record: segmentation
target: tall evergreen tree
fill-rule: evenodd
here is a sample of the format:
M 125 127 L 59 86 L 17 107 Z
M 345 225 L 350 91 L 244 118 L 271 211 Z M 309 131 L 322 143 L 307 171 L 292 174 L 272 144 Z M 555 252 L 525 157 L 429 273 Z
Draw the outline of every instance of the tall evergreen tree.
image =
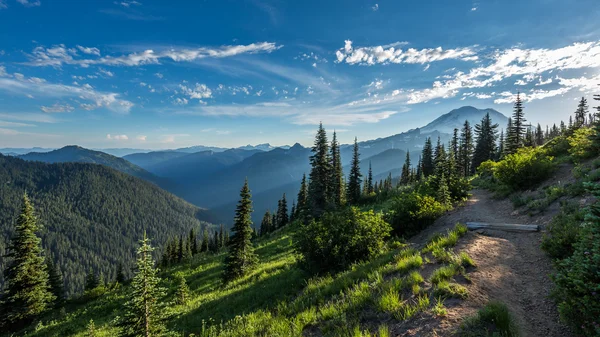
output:
M 312 154 L 310 158 L 311 169 L 310 176 L 310 180 L 308 190 L 309 197 L 308 198 L 311 215 L 315 218 L 319 218 L 325 211 L 328 205 L 329 187 L 331 164 L 328 142 L 326 132 L 321 123 L 317 132 L 312 150 Z
M 195 229 L 192 228 L 190 231 L 188 239 L 191 245 L 190 249 L 191 251 L 191 255 L 195 255 L 199 252 L 198 247 L 197 237 Z
M 152 257 L 153 247 L 151 247 L 150 241 L 145 232 L 143 238 L 140 242 L 140 246 L 137 252 L 137 259 L 135 275 L 132 280 L 130 293 L 128 297 L 129 299 L 125 304 L 125 313 L 122 320 L 118 324 L 121 329 L 120 336 L 132 337 L 145 336 L 143 337 L 160 336 L 164 330 L 163 319 L 164 321 L 163 311 L 164 306 L 161 301 L 165 294 L 165 289 L 160 286 L 161 279 L 158 275 L 158 270 Z
M 457 163 L 461 170 L 462 175 L 466 177 L 472 173 L 472 165 L 473 143 L 473 139 L 472 130 L 469 122 L 465 119 L 461 133 L 459 149 L 459 159 L 458 163 Z
M 300 219 L 304 222 L 307 215 L 308 199 L 307 201 L 308 195 L 308 189 L 306 180 L 306 176 L 304 173 L 301 183 L 300 189 L 298 193 L 297 200 L 298 201 L 296 209 L 296 219 Z
M 204 226 L 203 233 L 201 249 L 201 251 L 205 252 L 209 251 L 210 241 L 209 234 L 207 226 Z
M 178 250 L 177 261 L 179 262 L 183 261 L 184 257 L 185 244 L 184 243 L 183 237 L 181 234 L 179 237 L 178 246 Z
M 422 168 L 422 159 L 420 155 L 418 161 L 415 176 L 416 174 L 416 181 L 421 180 L 421 176 L 423 175 Z
M 353 156 L 349 175 L 348 180 L 348 185 L 346 190 L 347 196 L 346 198 L 349 204 L 356 204 L 360 199 L 361 193 L 361 189 L 362 175 L 360 171 L 360 160 L 359 147 L 357 142 L 357 138 L 355 138 L 353 150 Z
M 511 123 L 511 129 L 510 127 L 505 147 L 509 154 L 515 153 L 518 149 L 524 146 L 525 142 L 526 126 L 525 124 L 526 120 L 524 116 L 522 99 L 520 99 L 520 95 L 518 92 L 514 106 L 512 118 L 509 120 Z
M 279 207 L 277 213 L 277 217 L 278 223 L 276 224 L 278 229 L 288 224 L 289 220 L 288 210 L 287 206 L 287 202 L 285 193 L 284 193 L 281 200 L 280 199 Z
M 225 268 L 223 276 L 224 282 L 228 282 L 245 275 L 257 264 L 258 258 L 254 251 L 251 240 L 253 231 L 251 218 L 252 206 L 250 190 L 248 186 L 248 181 L 246 180 L 240 194 L 241 199 L 237 205 L 233 228 L 233 235 L 230 240 L 229 245 L 229 253 L 225 261 Z
M 585 125 L 585 120 L 588 113 L 588 109 L 587 100 L 583 96 L 579 102 L 575 115 L 574 128 L 577 129 Z
M 296 205 L 294 200 L 292 203 L 292 206 L 290 212 L 289 223 L 293 223 L 295 221 L 296 211 Z
M 119 262 L 117 266 L 116 275 L 116 282 L 123 284 L 126 280 L 126 278 L 124 272 L 123 263 L 121 262 Z
M 178 285 L 176 294 L 176 298 L 177 304 L 182 305 L 186 304 L 189 300 L 190 296 L 190 291 L 184 276 L 180 274 L 179 273 L 176 277 L 176 281 Z
M 220 226 L 219 233 L 219 248 L 225 248 L 226 244 L 226 232 L 225 227 L 222 223 Z
M 273 229 L 272 218 L 271 214 L 269 210 L 268 209 L 265 213 L 261 222 L 260 233 L 261 236 L 266 234 L 272 231 Z
M 18 328 L 29 323 L 46 310 L 55 298 L 51 292 L 47 267 L 41 246 L 41 239 L 35 234 L 38 230 L 37 220 L 34 214 L 34 209 L 26 193 L 23 197 L 23 205 L 16 223 L 15 233 L 9 244 L 7 256 L 10 260 L 5 271 L 5 288 L 2 300 L 2 325 L 12 328 Z
M 371 165 L 371 161 L 369 161 L 369 167 L 367 180 L 366 185 L 366 193 L 369 194 L 373 193 L 374 192 L 373 181 L 372 169 Z
M 411 169 L 410 154 L 408 148 L 407 150 L 405 160 L 404 164 L 403 164 L 401 172 L 400 183 L 405 185 L 406 184 L 410 183 L 411 177 Z
M 337 140 L 337 136 L 335 131 L 334 131 L 330 149 L 331 167 L 329 187 L 329 191 L 330 195 L 329 198 L 333 209 L 342 205 L 343 201 L 343 194 L 344 190 L 343 181 L 343 175 L 341 157 L 340 150 L 340 146 Z
M 64 300 L 64 287 L 63 278 L 61 273 L 58 267 L 48 258 L 47 265 L 48 273 L 48 277 L 51 293 L 55 296 L 55 305 L 61 305 Z
M 431 139 L 432 138 L 428 137 L 425 142 L 425 144 L 422 151 L 422 174 L 426 177 L 434 173 L 434 166 L 433 149 Z
M 535 134 L 535 144 L 538 146 L 540 146 L 544 144 L 544 133 L 540 124 L 538 122 Z
M 458 162 L 459 158 L 458 159 L 459 151 L 459 138 L 458 133 L 459 135 L 459 130 L 458 128 L 454 128 L 450 146 L 449 151 L 450 154 L 453 154 L 454 158 L 453 158 L 455 162 Z
M 497 129 L 499 125 L 496 122 L 494 125 L 488 112 L 482 119 L 480 123 L 475 126 L 476 143 L 473 155 L 472 165 L 473 169 L 477 169 L 482 162 L 489 160 L 493 160 L 495 157 L 497 152 L 496 145 L 498 135 L 497 134 Z

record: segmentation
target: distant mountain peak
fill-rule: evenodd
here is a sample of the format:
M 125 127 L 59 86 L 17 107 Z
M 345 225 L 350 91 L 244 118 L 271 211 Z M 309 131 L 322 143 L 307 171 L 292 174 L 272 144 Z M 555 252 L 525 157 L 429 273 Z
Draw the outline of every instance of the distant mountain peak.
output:
M 419 130 L 423 134 L 431 133 L 435 131 L 451 134 L 455 128 L 460 129 L 466 119 L 473 126 L 481 121 L 485 114 L 489 113 L 491 118 L 494 123 L 498 123 L 502 126 L 507 124 L 508 120 L 506 116 L 494 109 L 489 108 L 481 109 L 471 106 L 465 106 L 455 109 L 454 109 L 447 113 L 442 115 Z

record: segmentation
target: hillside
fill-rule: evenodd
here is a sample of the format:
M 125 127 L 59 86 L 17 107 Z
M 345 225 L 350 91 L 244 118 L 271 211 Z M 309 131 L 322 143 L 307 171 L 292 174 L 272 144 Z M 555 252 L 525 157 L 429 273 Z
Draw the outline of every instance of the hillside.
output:
M 123 157 L 123 158 L 131 163 L 147 170 L 152 167 L 163 162 L 169 161 L 180 157 L 188 155 L 188 153 L 173 151 L 151 151 L 153 152 L 141 153 L 137 153 L 129 154 Z
M 210 220 L 202 210 L 145 181 L 104 166 L 78 163 L 49 164 L 24 160 L 0 155 L 0 232 L 2 236 L 0 243 L 0 254 L 4 255 L 7 241 L 13 230 L 13 224 L 20 209 L 23 193 L 27 192 L 33 201 L 43 229 L 41 234 L 44 246 L 63 273 L 70 292 L 82 290 L 85 274 L 90 271 L 102 272 L 107 279 L 113 279 L 117 262 L 132 263 L 135 246 L 145 229 L 156 242 L 163 242 L 169 237 L 201 226 L 203 220 Z M 0 259 L 0 268 L 4 269 L 4 260 Z
M 501 113 L 493 109 L 480 109 L 470 106 L 463 106 L 444 114 L 420 129 L 421 133 L 430 133 L 436 131 L 444 133 L 452 134 L 454 129 L 456 128 L 460 130 L 467 119 L 472 127 L 480 122 L 480 121 L 488 112 L 493 123 L 498 123 L 500 129 L 506 128 L 509 119 Z

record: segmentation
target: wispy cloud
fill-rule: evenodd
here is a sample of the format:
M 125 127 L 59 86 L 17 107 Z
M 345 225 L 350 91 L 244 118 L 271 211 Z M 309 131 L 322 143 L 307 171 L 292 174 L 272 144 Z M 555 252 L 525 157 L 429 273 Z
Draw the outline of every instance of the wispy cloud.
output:
M 374 11 L 378 11 L 379 10 L 379 6 L 380 5 L 376 4 L 370 8 L 372 9 L 370 10 Z
M 37 125 L 24 123 L 14 122 L 4 121 L 0 120 L 0 127 L 34 127 Z
M 36 7 L 41 5 L 41 2 L 38 0 L 33 0 L 35 1 L 29 0 L 18 0 L 16 1 L 26 7 Z
M 52 116 L 46 114 L 38 113 L 18 112 L 13 113 L 0 113 L 0 118 L 5 119 L 11 120 L 31 122 L 44 123 L 57 123 L 59 120 Z
M 82 53 L 87 54 L 93 55 L 100 56 L 100 52 L 98 48 L 94 47 L 83 47 L 79 45 L 76 45 L 77 49 L 79 49 Z
M 109 140 L 125 141 L 129 139 L 129 137 L 128 136 L 123 134 L 124 135 L 115 135 L 107 134 L 106 137 Z
M 74 111 L 74 107 L 68 104 L 63 104 L 55 103 L 54 105 L 50 106 L 43 106 L 42 105 L 41 110 L 46 113 L 59 113 L 70 112 Z
M 231 45 L 212 48 L 207 47 L 193 48 L 173 48 L 157 51 L 149 49 L 142 52 L 128 54 L 117 56 L 107 56 L 96 58 L 80 58 L 75 49 L 67 48 L 64 44 L 52 46 L 51 48 L 37 47 L 28 55 L 29 61 L 24 64 L 34 66 L 48 66 L 59 67 L 65 64 L 87 67 L 91 65 L 120 66 L 136 66 L 154 64 L 160 64 L 161 60 L 170 60 L 176 62 L 190 62 L 206 58 L 224 58 L 244 54 L 270 53 L 282 47 L 271 42 L 260 42 L 246 45 Z

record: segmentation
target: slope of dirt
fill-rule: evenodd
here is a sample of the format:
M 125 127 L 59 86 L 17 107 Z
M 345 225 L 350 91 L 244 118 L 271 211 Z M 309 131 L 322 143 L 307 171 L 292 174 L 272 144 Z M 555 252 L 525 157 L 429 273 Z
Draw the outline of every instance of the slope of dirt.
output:
M 494 200 L 489 192 L 482 190 L 474 190 L 471 197 L 464 206 L 456 209 L 437 220 L 435 224 L 411 240 L 415 245 L 423 245 L 430 236 L 437 232 L 443 232 L 456 224 L 471 221 L 498 223 L 539 224 L 543 231 L 534 233 L 515 233 L 485 230 L 470 232 L 460 241 L 455 250 L 466 252 L 476 261 L 478 268 L 470 273 L 471 283 L 465 284 L 469 291 L 469 298 L 464 301 L 447 301 L 448 315 L 442 319 L 423 318 L 420 322 L 413 322 L 414 328 L 407 327 L 403 336 L 448 336 L 454 333 L 464 318 L 474 314 L 490 300 L 498 300 L 505 303 L 514 315 L 523 336 L 565 337 L 572 336 L 567 328 L 559 322 L 559 317 L 555 303 L 548 297 L 553 284 L 548 275 L 552 273 L 552 263 L 540 248 L 541 239 L 546 225 L 558 210 L 550 210 L 542 215 L 532 217 L 515 211 L 509 200 Z

